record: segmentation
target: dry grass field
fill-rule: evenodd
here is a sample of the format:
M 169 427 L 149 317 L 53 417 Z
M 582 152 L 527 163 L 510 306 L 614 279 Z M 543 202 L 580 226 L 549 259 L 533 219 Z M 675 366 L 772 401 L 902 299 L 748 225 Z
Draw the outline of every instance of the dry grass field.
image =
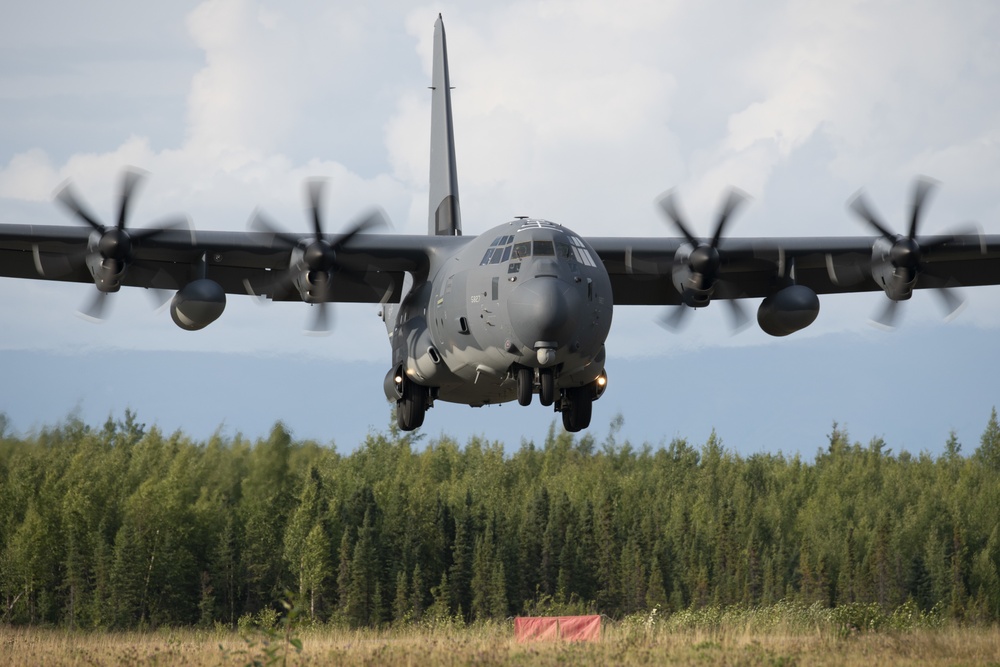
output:
M 301 630 L 294 637 L 302 642 L 301 654 L 282 637 L 260 633 L 247 638 L 231 631 L 167 630 L 119 633 L 0 627 L 0 665 L 239 665 L 258 664 L 329 665 L 739 665 L 783 666 L 800 665 L 1000 665 L 1000 627 L 945 627 L 863 633 L 833 632 L 827 629 L 722 627 L 703 629 L 606 623 L 601 643 L 584 644 L 548 643 L 517 644 L 510 623 L 470 627 L 412 628 L 382 631 L 353 631 L 323 628 Z

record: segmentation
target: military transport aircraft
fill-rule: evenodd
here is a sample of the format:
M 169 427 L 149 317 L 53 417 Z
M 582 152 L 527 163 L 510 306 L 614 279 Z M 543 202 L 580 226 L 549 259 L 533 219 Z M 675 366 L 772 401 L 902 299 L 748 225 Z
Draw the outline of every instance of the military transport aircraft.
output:
M 384 220 L 375 212 L 336 235 L 326 233 L 322 223 L 323 181 L 307 182 L 312 231 L 300 234 L 285 232 L 258 213 L 248 232 L 194 232 L 178 222 L 139 230 L 127 226 L 129 206 L 141 172 L 125 171 L 117 220 L 108 226 L 88 211 L 67 184 L 55 196 L 82 224 L 73 226 L 0 225 L 0 276 L 93 283 L 97 290 L 85 314 L 99 319 L 107 296 L 125 286 L 174 291 L 169 309 L 174 323 L 187 331 L 204 328 L 221 316 L 229 293 L 315 304 L 315 331 L 328 328 L 331 302 L 367 302 L 380 305 L 393 356 L 383 385 L 388 399 L 396 403 L 399 428 L 410 431 L 422 425 L 426 412 L 437 400 L 478 406 L 514 401 L 528 406 L 537 393 L 539 402 L 560 412 L 567 431 L 589 427 L 593 403 L 606 390 L 605 347 L 615 305 L 656 305 L 672 307 L 663 324 L 677 328 L 688 311 L 721 300 L 730 305 L 737 327 L 748 321 L 739 300 L 762 297 L 756 320 L 766 333 L 784 337 L 813 323 L 819 311 L 819 294 L 883 290 L 889 301 L 878 321 L 891 326 L 898 304 L 920 288 L 936 288 L 949 314 L 962 304 L 952 287 L 1000 284 L 1000 235 L 983 235 L 972 230 L 937 236 L 920 236 L 917 231 L 932 181 L 917 180 L 905 235 L 882 221 L 860 194 L 850 206 L 878 235 L 867 238 L 726 238 L 726 227 L 743 198 L 735 189 L 725 199 L 710 237 L 698 237 L 670 192 L 657 201 L 680 238 L 584 238 L 558 223 L 525 217 L 507 221 L 477 236 L 462 236 L 445 32 L 440 15 L 434 29 L 429 227 L 427 236 L 366 233 Z

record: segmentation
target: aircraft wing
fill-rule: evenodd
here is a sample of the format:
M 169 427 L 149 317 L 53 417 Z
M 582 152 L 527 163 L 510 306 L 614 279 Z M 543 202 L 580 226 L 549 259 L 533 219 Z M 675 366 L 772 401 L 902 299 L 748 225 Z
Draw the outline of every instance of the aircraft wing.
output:
M 785 238 L 725 238 L 717 245 L 721 261 L 717 279 L 718 285 L 713 298 L 729 299 L 766 297 L 785 283 L 794 266 L 794 282 L 809 287 L 818 294 L 861 292 L 883 290 L 873 274 L 873 249 L 880 237 L 841 237 L 819 238 L 789 237 Z M 682 238 L 623 238 L 602 237 L 586 239 L 598 253 L 610 275 L 615 305 L 676 305 L 682 302 L 671 278 L 677 251 L 687 241 Z M 954 237 L 930 236 L 917 239 L 923 248 L 915 288 L 935 288 L 1000 284 L 1000 235 L 968 234 Z
M 264 232 L 193 232 L 180 229 L 169 229 L 133 241 L 132 257 L 121 284 L 125 286 L 166 289 L 178 289 L 204 272 L 204 276 L 216 282 L 229 294 L 263 295 L 276 300 L 302 300 L 296 289 L 277 289 L 282 274 L 289 268 L 292 251 L 287 243 L 277 242 L 275 235 Z M 405 272 L 425 273 L 432 255 L 466 243 L 464 238 L 382 234 L 358 234 L 336 253 L 338 268 L 329 297 L 333 302 L 399 302 Z M 94 283 L 86 259 L 88 243 L 94 232 L 87 227 L 2 224 L 0 228 L 0 276 L 19 278 Z M 297 235 L 304 245 L 313 239 L 312 234 Z M 331 235 L 326 238 L 332 243 L 336 237 Z

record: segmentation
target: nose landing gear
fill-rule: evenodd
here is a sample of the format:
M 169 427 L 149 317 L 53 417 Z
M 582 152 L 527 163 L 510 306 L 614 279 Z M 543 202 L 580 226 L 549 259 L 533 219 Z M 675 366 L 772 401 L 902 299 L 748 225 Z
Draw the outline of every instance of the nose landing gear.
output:
M 517 395 L 519 404 L 523 406 L 530 405 L 535 385 L 535 368 L 521 366 L 516 371 L 517 387 Z M 540 368 L 538 372 L 538 390 L 540 403 L 547 407 L 552 405 L 555 399 L 555 381 L 553 368 Z
M 552 368 L 541 368 L 539 371 L 539 397 L 541 405 L 548 407 L 553 404 L 555 397 L 555 382 L 554 373 Z
M 518 403 L 522 406 L 527 406 L 531 404 L 534 388 L 534 379 L 535 375 L 533 367 L 520 366 L 517 370 L 516 379 L 517 377 L 517 389 Z

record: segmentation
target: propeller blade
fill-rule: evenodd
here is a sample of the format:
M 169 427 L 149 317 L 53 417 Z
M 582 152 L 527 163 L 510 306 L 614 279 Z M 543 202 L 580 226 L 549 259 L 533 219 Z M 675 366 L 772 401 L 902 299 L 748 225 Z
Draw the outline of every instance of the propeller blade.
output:
M 871 275 L 868 265 L 871 257 L 854 256 L 856 261 L 848 261 L 848 259 L 826 254 L 827 273 L 832 283 L 839 286 L 852 286 L 861 282 Z
M 97 221 L 93 215 L 89 213 L 76 196 L 68 180 L 59 190 L 54 197 L 71 212 L 101 234 L 106 229 L 101 223 Z
M 664 328 L 675 333 L 680 331 L 685 322 L 689 308 L 683 304 L 670 309 L 659 319 L 658 323 Z
M 56 254 L 41 254 L 36 244 L 33 248 L 33 256 L 36 270 L 40 276 L 56 279 L 64 277 L 84 266 L 88 252 L 85 248 L 78 250 L 66 255 Z
M 298 245 L 299 237 L 283 230 L 275 223 L 267 218 L 260 209 L 256 209 L 251 217 L 248 225 L 250 230 L 269 234 L 290 248 Z
M 735 188 L 731 188 L 722 209 L 720 211 L 716 229 L 709 245 L 714 248 L 717 247 L 729 220 L 736 209 L 744 202 L 748 199 L 747 195 L 741 191 Z
M 934 250 L 943 246 L 955 243 L 978 245 L 985 255 L 985 244 L 984 233 L 982 227 L 974 223 L 966 223 L 955 227 L 950 231 L 944 235 L 931 241 L 921 242 L 921 248 L 923 251 Z
M 334 250 L 338 250 L 345 246 L 355 235 L 377 227 L 384 227 L 388 226 L 388 220 L 384 212 L 381 208 L 376 208 L 355 223 L 339 236 L 335 240 L 331 245 Z
M 739 333 L 750 325 L 750 319 L 743 305 L 740 301 L 734 299 L 730 299 L 725 302 L 729 305 L 731 316 L 733 333 Z
M 312 218 L 315 239 L 318 240 L 322 239 L 323 233 L 322 228 L 321 213 L 320 213 L 327 184 L 327 179 L 315 178 L 307 180 L 307 192 Z
M 144 179 L 146 172 L 134 168 L 128 168 L 123 171 L 120 198 L 119 214 L 117 224 L 117 228 L 121 230 L 125 229 L 128 215 L 128 208 L 133 193 L 136 187 Z
M 327 302 L 322 302 L 314 305 L 314 315 L 310 324 L 305 331 L 306 335 L 321 336 L 329 335 L 332 329 L 331 316 L 332 306 Z
M 269 296 L 272 300 L 280 300 L 296 291 L 295 278 L 295 274 L 289 270 L 273 272 L 275 276 L 264 288 L 263 292 Z
M 182 216 L 167 219 L 155 227 L 143 228 L 129 231 L 129 235 L 132 240 L 137 242 L 146 239 L 151 239 L 164 232 L 183 228 L 187 228 L 191 233 L 191 241 L 193 246 L 195 243 L 195 235 L 193 226 L 190 219 L 186 216 Z
M 149 288 L 144 291 L 146 291 L 153 305 L 154 311 L 160 311 L 170 301 L 174 293 L 174 292 L 162 289 L 154 288 Z
M 319 303 L 314 308 L 314 314 L 312 322 L 305 332 L 309 335 L 326 335 L 330 333 L 331 329 L 331 314 L 332 308 L 330 304 L 329 283 L 329 275 L 325 280 L 321 281 L 317 287 Z
M 867 222 L 879 232 L 882 236 L 891 241 L 894 241 L 896 237 L 879 218 L 874 212 L 868 203 L 863 191 L 858 191 L 849 203 L 849 207 L 860 217 Z
M 886 304 L 878 315 L 872 318 L 873 324 L 885 329 L 890 330 L 894 328 L 894 323 L 897 318 L 899 309 L 899 302 L 894 300 L 889 299 Z
M 945 287 L 941 287 L 934 290 L 941 300 L 945 313 L 945 320 L 948 321 L 955 318 L 961 311 L 965 305 L 965 300 L 956 294 L 955 291 Z
M 938 182 L 926 177 L 917 177 L 914 183 L 911 212 L 911 217 L 908 236 L 911 239 L 915 238 L 919 222 L 921 211 L 927 197 L 933 190 Z
M 682 215 L 676 206 L 674 190 L 670 190 L 658 199 L 658 204 L 677 229 L 678 229 L 691 245 L 696 246 L 700 245 L 700 241 L 690 232 L 688 227 L 685 223 Z
M 102 322 L 107 305 L 108 297 L 107 293 L 94 289 L 95 293 L 86 306 L 77 312 L 82 317 L 93 322 Z

